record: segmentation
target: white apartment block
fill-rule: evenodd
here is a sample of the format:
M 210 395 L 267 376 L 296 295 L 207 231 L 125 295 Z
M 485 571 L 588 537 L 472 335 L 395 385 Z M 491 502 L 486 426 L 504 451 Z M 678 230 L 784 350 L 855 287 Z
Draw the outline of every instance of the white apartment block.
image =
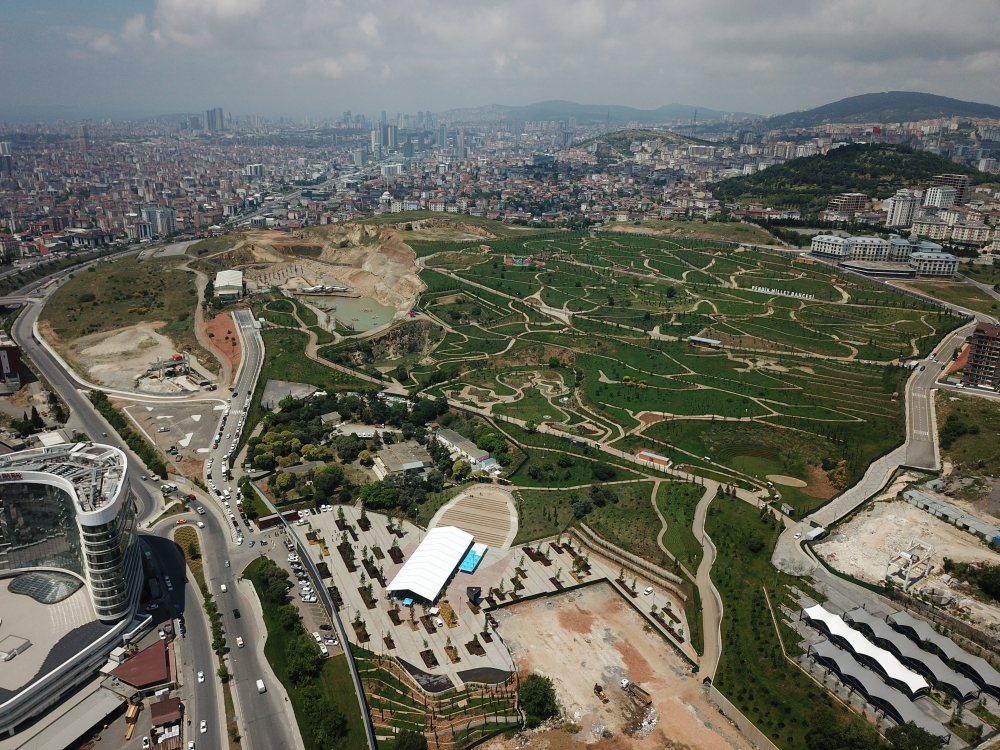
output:
M 886 227 L 907 227 L 911 225 L 916 211 L 919 205 L 919 201 L 912 190 L 901 189 L 892 197 L 883 202 L 882 209 L 887 212 Z
M 946 186 L 934 186 L 927 189 L 924 196 L 924 206 L 933 206 L 942 209 L 949 208 L 954 205 L 957 192 L 955 188 Z
M 909 263 L 916 268 L 918 276 L 927 276 L 950 277 L 956 273 L 959 262 L 958 258 L 948 253 L 938 252 L 919 252 L 911 254 Z

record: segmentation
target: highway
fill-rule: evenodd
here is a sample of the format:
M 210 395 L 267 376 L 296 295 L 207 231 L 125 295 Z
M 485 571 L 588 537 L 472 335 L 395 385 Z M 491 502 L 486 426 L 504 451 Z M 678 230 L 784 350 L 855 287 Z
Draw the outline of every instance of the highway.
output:
M 256 616 L 250 614 L 258 608 L 247 596 L 247 590 L 236 585 L 239 572 L 262 550 L 250 526 L 240 526 L 254 546 L 235 544 L 235 533 L 220 501 L 209 501 L 200 490 L 193 490 L 207 511 L 202 517 L 191 513 L 180 517 L 204 522 L 206 529 L 199 529 L 206 580 L 222 614 L 230 651 L 227 658 L 244 746 L 253 750 L 300 750 L 302 743 L 284 691 L 272 673 L 262 652 L 265 634 Z M 164 504 L 157 480 L 141 481 L 148 470 L 93 407 L 60 362 L 33 337 L 32 329 L 43 308 L 44 296 L 28 305 L 12 327 L 11 335 L 68 406 L 74 421 L 91 439 L 121 448 L 126 453 L 131 484 L 136 496 L 139 522 L 143 527 L 162 512 Z M 182 698 L 188 706 L 193 725 L 186 735 L 200 747 L 223 748 L 225 731 L 209 627 L 196 585 L 175 585 L 171 606 L 186 614 L 187 635 L 181 641 Z M 253 393 L 263 360 L 263 343 L 248 310 L 234 313 L 243 346 L 243 356 L 235 384 L 236 392 L 225 434 L 235 431 L 235 423 L 246 399 Z M 172 545 L 158 548 L 156 537 L 170 538 L 175 518 L 157 525 L 153 535 L 144 537 L 161 552 L 160 559 L 171 571 L 172 581 L 181 582 L 185 578 L 183 559 Z M 216 469 L 221 476 L 222 458 L 234 440 L 221 442 L 212 455 Z M 201 718 L 209 722 L 210 731 L 203 735 L 196 730 Z M 263 679 L 269 690 L 262 695 L 256 690 L 256 679 Z M 195 675 L 199 669 L 206 673 L 206 682 L 198 685 Z M 236 647 L 236 637 L 243 636 L 246 646 L 241 649 Z M 236 620 L 233 609 L 248 613 Z M 221 594 L 221 584 L 227 584 L 228 594 Z M 192 399 L 204 399 L 204 394 L 193 394 Z
M 220 427 L 223 438 L 209 456 L 212 460 L 212 478 L 205 473 L 204 482 L 214 482 L 220 491 L 229 488 L 231 495 L 230 505 L 236 524 L 230 519 L 220 494 L 213 492 L 206 506 L 206 515 L 197 517 L 206 523 L 209 541 L 202 545 L 206 579 L 222 614 L 229 650 L 227 661 L 231 673 L 237 712 L 244 737 L 242 744 L 252 750 L 296 750 L 302 747 L 290 706 L 263 653 L 265 632 L 255 613 L 258 608 L 250 598 L 250 588 L 247 584 L 239 585 L 240 572 L 254 559 L 264 552 L 284 553 L 285 549 L 271 532 L 259 534 L 239 516 L 236 500 L 237 479 L 242 472 L 236 471 L 233 481 L 222 481 L 222 467 L 227 455 L 238 443 L 237 426 L 255 388 L 264 356 L 263 342 L 249 310 L 237 310 L 233 314 L 242 345 L 242 359 L 234 381 L 235 395 L 231 396 L 231 410 L 225 427 Z M 264 679 L 268 692 L 259 694 L 255 682 Z M 243 637 L 245 648 L 236 648 L 236 637 Z M 235 618 L 234 609 L 240 610 L 241 618 Z M 227 586 L 227 593 L 220 592 L 223 584 Z M 238 533 L 243 533 L 243 542 L 239 542 Z

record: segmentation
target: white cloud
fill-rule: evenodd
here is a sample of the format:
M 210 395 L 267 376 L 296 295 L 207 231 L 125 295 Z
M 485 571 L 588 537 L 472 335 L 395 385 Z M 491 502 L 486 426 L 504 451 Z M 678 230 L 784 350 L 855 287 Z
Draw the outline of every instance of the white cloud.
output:
M 809 107 L 861 92 L 913 87 L 969 100 L 1000 99 L 995 80 L 1000 58 L 995 42 L 1000 6 L 969 0 L 803 0 L 792 5 L 770 0 L 499 0 L 486 3 L 463 0 L 411 0 L 407 4 L 378 6 L 334 0 L 158 0 L 150 18 L 135 14 L 104 30 L 80 25 L 61 32 L 71 43 L 68 50 L 53 48 L 53 54 L 77 54 L 80 98 L 103 81 L 97 66 L 87 79 L 87 59 L 119 56 L 141 47 L 159 85 L 148 87 L 150 108 L 182 107 L 189 98 L 224 100 L 233 111 L 328 114 L 351 108 L 357 111 L 436 109 L 494 103 L 520 104 L 555 98 L 653 108 L 671 102 L 734 110 L 777 112 Z

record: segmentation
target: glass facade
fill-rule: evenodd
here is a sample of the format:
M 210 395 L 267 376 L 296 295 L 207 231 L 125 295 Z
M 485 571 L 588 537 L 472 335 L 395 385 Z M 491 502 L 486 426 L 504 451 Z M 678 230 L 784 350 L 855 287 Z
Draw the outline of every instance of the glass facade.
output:
M 121 491 L 124 495 L 119 511 L 110 522 L 95 526 L 81 524 L 72 497 L 60 488 L 37 482 L 0 483 L 0 571 L 39 567 L 65 569 L 83 576 L 87 581 L 97 615 L 101 620 L 114 620 L 128 615 L 140 586 L 141 566 L 137 541 L 135 497 L 127 483 Z
M 129 613 L 133 596 L 138 589 L 138 577 L 140 573 L 139 551 L 136 542 L 136 505 L 130 487 L 125 487 L 126 496 L 119 512 L 113 520 L 100 526 L 81 526 L 83 545 L 91 591 L 98 616 L 102 619 L 116 619 Z
M 46 484 L 17 482 L 0 484 L 0 571 L 34 567 L 50 567 L 67 569 L 85 577 L 79 530 L 73 498 L 65 490 Z

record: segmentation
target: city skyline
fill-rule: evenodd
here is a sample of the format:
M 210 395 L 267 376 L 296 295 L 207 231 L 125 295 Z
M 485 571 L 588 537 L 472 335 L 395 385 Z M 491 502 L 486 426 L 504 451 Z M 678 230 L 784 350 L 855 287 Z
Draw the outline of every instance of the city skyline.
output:
M 329 118 L 349 108 L 357 112 L 445 110 L 494 104 L 519 105 L 551 99 L 609 103 L 650 110 L 668 104 L 765 114 L 788 112 L 871 91 L 911 89 L 1000 105 L 991 82 L 999 59 L 993 40 L 999 9 L 978 4 L 886 3 L 873 7 L 850 0 L 797 6 L 792 13 L 764 0 L 747 4 L 720 0 L 694 8 L 669 0 L 638 6 L 602 2 L 552 2 L 539 7 L 516 0 L 485 6 L 418 3 L 392 12 L 294 0 L 145 0 L 129 3 L 112 0 L 80 6 L 59 0 L 25 6 L 5 2 L 0 54 L 7 74 L 0 81 L 0 120 L 19 121 L 96 118 L 133 119 L 200 111 L 220 105 L 237 115 Z

